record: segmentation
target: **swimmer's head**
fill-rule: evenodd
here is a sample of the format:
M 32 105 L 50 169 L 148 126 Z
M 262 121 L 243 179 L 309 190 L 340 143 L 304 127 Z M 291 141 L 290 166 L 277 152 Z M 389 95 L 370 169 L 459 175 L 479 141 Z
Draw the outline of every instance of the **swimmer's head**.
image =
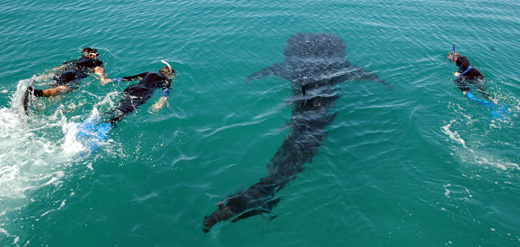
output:
M 82 56 L 86 58 L 95 58 L 99 56 L 99 54 L 97 50 L 89 47 L 85 47 L 87 48 L 84 48 L 82 52 Z
M 457 61 L 457 60 L 460 56 L 461 55 L 457 52 L 455 52 L 455 56 L 453 56 L 453 52 L 450 52 L 447 56 L 448 59 L 452 61 Z
M 173 77 L 174 74 L 175 76 L 175 70 L 173 70 L 170 64 L 163 60 L 160 61 L 165 64 L 167 65 L 165 66 L 159 70 L 160 73 L 168 78 Z
M 159 70 L 160 73 L 165 76 L 169 78 L 174 76 L 172 75 L 175 75 L 175 70 L 171 69 L 169 66 L 165 66 Z

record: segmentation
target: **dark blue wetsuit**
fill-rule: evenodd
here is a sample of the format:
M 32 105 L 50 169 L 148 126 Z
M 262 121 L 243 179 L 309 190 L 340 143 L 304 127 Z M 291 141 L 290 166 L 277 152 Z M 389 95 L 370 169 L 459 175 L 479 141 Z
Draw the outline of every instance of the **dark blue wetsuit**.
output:
M 88 77 L 95 67 L 102 66 L 102 61 L 95 58 L 94 59 L 85 57 L 81 57 L 80 59 L 74 61 L 64 62 L 65 68 L 53 78 L 56 82 L 56 86 L 60 86 L 62 85 L 67 86 L 73 89 L 77 88 L 77 85 L 81 79 Z M 43 97 L 43 90 L 39 89 L 34 89 L 34 95 L 39 97 Z
M 95 59 L 83 57 L 75 61 L 65 62 L 66 66 L 62 73 L 58 74 L 54 79 L 56 80 L 58 85 L 67 85 L 72 82 L 76 82 L 84 78 L 88 77 L 91 72 L 93 72 L 93 69 L 98 66 L 102 66 L 102 61 Z
M 485 92 L 485 88 L 483 83 L 484 81 L 484 77 L 482 73 L 471 65 L 467 57 L 460 57 L 456 60 L 456 64 L 459 68 L 458 72 L 461 73 L 458 78 L 454 80 L 455 84 L 464 92 L 470 91 L 469 83 L 475 86 L 477 90 L 485 96 L 488 97 L 488 93 Z
M 472 67 L 469 61 L 466 57 L 459 57 L 456 61 L 457 66 L 459 66 L 459 70 L 460 74 L 457 79 L 454 80 L 455 84 L 463 91 L 468 98 L 481 105 L 486 107 L 490 112 L 493 119 L 509 119 L 509 108 L 507 104 L 498 104 L 494 103 L 491 99 L 492 98 L 485 88 L 484 83 L 485 79 L 481 72 L 476 69 Z M 475 87 L 482 97 L 478 97 L 472 92 L 470 90 L 469 84 Z
M 108 140 L 108 132 L 115 127 L 117 123 L 121 121 L 124 117 L 135 110 L 139 106 L 145 103 L 153 94 L 156 89 L 162 88 L 162 96 L 168 98 L 171 81 L 172 80 L 158 72 L 148 72 L 128 77 L 112 79 L 112 81 L 123 81 L 140 80 L 139 83 L 130 86 L 124 90 L 124 94 L 117 107 L 116 107 L 111 111 L 103 114 L 102 121 L 100 124 L 97 119 L 89 119 L 78 126 L 78 136 L 82 137 L 89 136 L 94 138 L 86 140 L 93 140 L 93 142 L 86 142 L 92 151 L 97 147 L 97 142 L 102 142 Z
M 171 79 L 170 79 L 158 72 L 147 72 L 133 76 L 113 79 L 115 81 L 121 81 L 142 80 L 137 84 L 132 85 L 125 89 L 123 97 L 116 108 L 112 112 L 108 114 L 108 119 L 105 121 L 114 125 L 121 120 L 127 115 L 135 110 L 139 106 L 145 103 L 153 94 L 156 89 L 162 88 L 162 96 L 168 96 L 171 82 Z

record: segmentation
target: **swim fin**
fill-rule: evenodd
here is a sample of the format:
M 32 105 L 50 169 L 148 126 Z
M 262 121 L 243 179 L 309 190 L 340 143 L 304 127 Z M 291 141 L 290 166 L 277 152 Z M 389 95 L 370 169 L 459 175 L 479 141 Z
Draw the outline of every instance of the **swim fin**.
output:
M 498 105 L 489 101 L 476 98 L 474 94 L 470 92 L 467 92 L 467 94 L 468 98 L 485 107 L 489 110 L 493 119 L 500 119 L 504 120 L 510 117 L 509 114 L 509 106 L 506 104 L 502 104 Z
M 509 106 L 506 104 L 501 104 L 499 107 L 497 104 L 495 108 L 491 110 L 491 114 L 493 119 L 498 119 L 505 120 L 509 118 L 510 118 L 509 110 Z
M 32 79 L 31 82 L 30 86 L 28 86 L 23 96 L 22 100 L 23 100 L 22 104 L 23 104 L 24 111 L 26 115 L 29 115 L 29 107 L 33 104 L 34 92 L 34 79 Z
M 110 123 L 102 123 L 97 126 L 97 130 L 95 133 L 95 137 L 98 141 L 103 142 L 107 141 L 108 137 L 108 133 L 114 126 Z
M 83 143 L 87 147 L 92 151 L 96 150 L 99 142 L 106 142 L 108 139 L 108 133 L 114 126 L 113 124 L 104 122 L 98 123 L 96 118 L 89 118 L 82 123 L 78 124 L 77 128 L 78 130 L 77 136 Z

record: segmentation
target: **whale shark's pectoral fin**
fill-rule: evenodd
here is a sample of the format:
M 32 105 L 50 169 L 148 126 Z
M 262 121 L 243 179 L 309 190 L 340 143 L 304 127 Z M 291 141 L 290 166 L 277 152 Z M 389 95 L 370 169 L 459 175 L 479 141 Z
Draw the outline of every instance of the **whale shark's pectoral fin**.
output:
M 233 219 L 231 222 L 234 223 L 247 218 L 264 213 L 266 213 L 266 211 L 262 209 L 258 209 L 256 210 L 251 210 L 244 213 Z
M 284 64 L 274 64 L 257 72 L 251 74 L 248 78 L 246 83 L 249 84 L 250 81 L 254 80 L 258 80 L 263 78 L 267 76 L 274 75 L 280 77 L 284 79 L 288 79 L 288 76 L 286 76 L 286 70 Z
M 373 72 L 367 71 L 362 67 L 354 66 L 350 65 L 347 60 L 345 64 L 347 66 L 349 66 L 349 71 L 351 69 L 353 77 L 351 78 L 352 80 L 361 81 L 375 81 L 380 83 L 389 88 L 392 88 L 392 86 L 381 79 Z
M 225 198 L 216 204 L 219 209 L 221 209 L 229 202 L 237 198 L 238 198 L 241 192 L 239 192 L 239 194 L 231 195 Z
M 242 214 L 235 218 L 230 222 L 234 223 L 240 221 L 240 220 L 248 218 L 252 216 L 259 215 L 267 214 L 271 213 L 272 209 L 280 202 L 281 198 L 277 198 L 267 202 L 260 208 L 252 210 L 250 210 Z M 275 216 L 271 218 L 273 219 L 277 216 Z

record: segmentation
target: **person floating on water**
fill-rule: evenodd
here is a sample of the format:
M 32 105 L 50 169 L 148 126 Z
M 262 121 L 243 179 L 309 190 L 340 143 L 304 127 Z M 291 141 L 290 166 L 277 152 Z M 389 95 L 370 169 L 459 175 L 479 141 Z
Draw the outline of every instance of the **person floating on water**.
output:
M 111 129 L 115 128 L 117 123 L 121 121 L 124 117 L 134 111 L 139 106 L 145 103 L 153 94 L 156 89 L 162 88 L 161 97 L 152 106 L 152 111 L 159 111 L 163 107 L 165 103 L 169 106 L 167 100 L 169 96 L 169 92 L 171 83 L 171 78 L 175 75 L 175 71 L 166 61 L 161 61 L 167 65 L 156 72 L 147 72 L 132 76 L 119 78 L 107 79 L 104 73 L 104 68 L 96 68 L 96 74 L 100 76 L 101 84 L 105 84 L 116 81 L 116 82 L 140 80 L 139 83 L 131 85 L 124 90 L 124 94 L 117 107 L 108 112 L 104 113 L 102 117 L 94 119 L 90 118 L 78 125 L 78 136 L 83 138 L 86 136 L 93 136 L 94 142 L 87 143 L 92 152 L 97 146 L 96 142 L 102 142 L 108 140 L 108 133 Z
M 455 62 L 459 69 L 459 70 L 453 74 L 457 77 L 454 81 L 455 83 L 463 93 L 465 96 L 470 90 L 469 84 L 474 85 L 480 93 L 484 95 L 487 99 L 490 95 L 485 91 L 484 84 L 485 79 L 482 73 L 474 67 L 472 66 L 467 57 L 461 56 L 458 52 L 452 51 L 447 56 L 448 60 Z
M 492 118 L 501 118 L 508 117 L 508 106 L 505 104 L 497 105 L 491 101 L 491 97 L 486 90 L 484 85 L 485 79 L 484 75 L 478 70 L 472 66 L 467 57 L 462 56 L 457 52 L 455 50 L 455 44 L 453 47 L 453 51 L 448 54 L 447 57 L 449 60 L 455 62 L 459 69 L 459 70 L 453 74 L 457 77 L 454 81 L 455 83 L 463 93 L 465 95 L 470 99 L 481 105 L 487 107 L 491 112 Z M 484 99 L 477 98 L 470 90 L 470 85 L 474 86 L 476 89 Z
M 55 82 L 54 88 L 46 89 L 34 89 L 33 86 L 29 86 L 24 96 L 24 108 L 27 113 L 29 103 L 33 95 L 37 97 L 52 97 L 56 95 L 60 95 L 68 92 L 77 87 L 81 79 L 88 77 L 92 73 L 99 73 L 99 69 L 102 68 L 102 61 L 99 60 L 99 54 L 97 50 L 89 47 L 83 49 L 81 58 L 71 61 L 66 62 L 62 65 L 55 68 L 51 69 L 52 72 L 46 76 L 52 77 Z
M 162 88 L 161 98 L 152 106 L 152 111 L 159 111 L 163 107 L 165 103 L 169 105 L 167 101 L 171 83 L 171 79 L 175 73 L 171 66 L 165 62 L 168 65 L 164 67 L 157 72 L 147 72 L 132 76 L 119 78 L 109 79 L 105 77 L 103 68 L 99 68 L 98 70 L 102 84 L 104 84 L 115 81 L 119 82 L 124 81 L 128 81 L 141 80 L 138 84 L 131 85 L 124 90 L 124 94 L 118 105 L 109 115 L 107 122 L 115 126 L 115 124 L 122 120 L 125 116 L 132 112 L 139 106 L 145 103 L 153 94 L 156 89 Z
M 65 93 L 76 87 L 80 80 L 89 76 L 93 72 L 102 67 L 102 61 L 99 60 L 99 54 L 96 49 L 88 47 L 83 49 L 82 53 L 82 57 L 76 60 L 66 62 L 62 65 L 51 70 L 57 72 L 52 73 L 56 82 L 56 86 L 52 88 L 43 90 L 30 88 L 34 95 L 38 97 L 50 97 L 61 94 Z

